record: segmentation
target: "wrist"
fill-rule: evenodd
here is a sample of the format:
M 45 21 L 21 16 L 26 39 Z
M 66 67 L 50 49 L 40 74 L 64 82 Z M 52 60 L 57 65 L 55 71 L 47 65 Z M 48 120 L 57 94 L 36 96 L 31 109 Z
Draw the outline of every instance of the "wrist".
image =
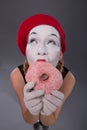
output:
M 34 124 L 35 123 L 39 120 L 39 115 L 32 115 L 28 110 L 23 114 L 23 118 L 26 123 Z
M 54 124 L 55 120 L 53 116 L 53 114 L 52 114 L 48 116 L 46 115 L 40 115 L 40 120 L 42 124 L 46 126 L 50 126 Z

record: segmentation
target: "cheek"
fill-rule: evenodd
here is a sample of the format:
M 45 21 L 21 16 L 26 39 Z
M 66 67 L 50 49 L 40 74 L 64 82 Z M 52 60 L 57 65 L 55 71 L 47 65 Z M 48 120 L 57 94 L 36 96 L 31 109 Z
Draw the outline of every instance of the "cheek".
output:
M 28 45 L 27 44 L 26 50 L 26 54 L 27 58 L 30 52 L 30 49 Z
M 48 49 L 48 51 L 50 59 L 55 60 L 55 59 L 59 59 L 60 55 L 60 51 L 61 53 L 60 48 L 51 48 L 53 49 Z
M 60 51 L 51 51 L 53 52 L 49 52 L 49 61 L 52 65 L 56 67 L 60 59 Z
M 36 47 L 34 47 L 30 45 L 29 44 L 26 48 L 26 57 L 28 61 L 29 64 L 33 63 L 35 61 L 36 57 L 36 49 L 37 51 Z
M 26 50 L 26 55 L 27 59 L 30 59 L 32 57 L 33 51 L 29 45 L 27 45 Z M 31 50 L 32 50 L 32 51 L 31 52 Z

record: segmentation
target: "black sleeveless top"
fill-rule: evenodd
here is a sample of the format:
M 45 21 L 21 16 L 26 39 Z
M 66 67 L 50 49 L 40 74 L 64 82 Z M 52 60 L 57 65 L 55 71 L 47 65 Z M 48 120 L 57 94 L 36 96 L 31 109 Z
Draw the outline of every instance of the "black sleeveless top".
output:
M 24 70 L 23 69 L 23 64 L 21 65 L 19 65 L 18 68 L 22 75 L 25 82 L 26 83 Z M 62 72 L 61 71 L 63 78 L 63 80 L 69 71 L 64 65 Z

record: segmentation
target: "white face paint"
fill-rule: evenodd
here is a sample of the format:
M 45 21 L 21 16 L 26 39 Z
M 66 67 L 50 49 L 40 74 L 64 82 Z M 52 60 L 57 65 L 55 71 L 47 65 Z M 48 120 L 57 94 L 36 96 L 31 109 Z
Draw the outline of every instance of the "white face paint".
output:
M 39 60 L 44 60 L 49 62 L 55 66 L 56 67 L 58 63 L 58 62 L 62 57 L 61 44 L 60 40 L 60 36 L 58 32 L 54 27 L 47 25 L 41 25 L 34 27 L 30 32 L 28 36 L 28 42 L 26 48 L 26 56 L 29 64 L 31 64 L 36 61 Z

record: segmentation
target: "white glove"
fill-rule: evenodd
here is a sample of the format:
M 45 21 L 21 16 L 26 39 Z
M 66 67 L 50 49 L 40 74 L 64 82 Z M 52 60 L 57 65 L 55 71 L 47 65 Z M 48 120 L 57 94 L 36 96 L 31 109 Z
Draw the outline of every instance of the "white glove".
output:
M 59 105 L 60 106 L 61 105 L 64 98 L 64 94 L 61 92 L 57 90 L 53 90 L 51 94 L 46 94 L 43 98 L 43 109 L 41 110 L 41 114 L 44 115 L 50 115 L 54 112 L 55 112 Z
M 29 111 L 31 114 L 36 115 L 40 113 L 42 106 L 42 96 L 44 95 L 44 91 L 42 90 L 33 90 L 33 89 L 35 85 L 35 83 L 33 82 L 28 82 L 24 87 L 24 102 L 26 107 Z

